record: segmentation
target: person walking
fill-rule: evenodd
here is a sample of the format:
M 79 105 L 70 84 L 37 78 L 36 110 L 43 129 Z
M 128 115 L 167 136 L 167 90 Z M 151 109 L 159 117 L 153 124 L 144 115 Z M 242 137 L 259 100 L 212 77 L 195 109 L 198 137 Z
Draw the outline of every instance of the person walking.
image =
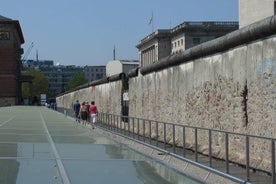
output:
M 78 100 L 75 100 L 77 101 L 73 104 L 73 108 L 75 117 L 75 121 L 79 123 L 80 123 L 79 110 L 80 112 L 80 104 Z
M 94 130 L 95 126 L 95 125 L 97 121 L 97 112 L 98 114 L 97 106 L 96 106 L 94 101 L 91 101 L 91 104 L 89 109 L 90 115 L 91 125 Z
M 88 113 L 86 112 L 88 112 L 86 103 L 84 101 L 80 107 L 79 114 L 80 118 L 81 116 L 82 121 L 82 125 L 86 125 L 87 121 L 87 119 Z
M 90 106 L 88 100 L 86 103 L 87 111 L 87 115 L 88 113 L 87 118 L 87 122 L 89 125 L 90 119 L 90 111 L 89 113 Z

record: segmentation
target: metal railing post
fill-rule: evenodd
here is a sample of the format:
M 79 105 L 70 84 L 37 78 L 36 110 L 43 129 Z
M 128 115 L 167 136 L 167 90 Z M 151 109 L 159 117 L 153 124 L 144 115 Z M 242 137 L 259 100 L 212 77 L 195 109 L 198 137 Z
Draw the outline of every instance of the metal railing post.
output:
M 276 183 L 275 172 L 275 141 L 273 140 L 271 140 L 271 168 L 272 182 L 273 184 Z
M 143 119 L 143 142 L 145 142 L 145 119 Z
M 130 130 L 131 118 L 129 118 L 128 129 L 128 134 L 130 137 Z
M 246 177 L 247 181 L 250 181 L 250 158 L 249 153 L 250 155 L 249 150 L 249 138 L 250 137 L 246 136 Z
M 198 130 L 199 129 L 195 128 L 195 135 L 194 133 L 195 139 L 195 161 L 198 162 L 198 134 L 197 136 L 198 132 Z
M 106 122 L 108 126 L 109 131 L 111 127 L 111 122 L 109 120 L 109 114 L 106 114 Z
M 113 121 L 113 117 L 112 114 L 109 114 L 109 119 L 111 123 L 111 130 L 115 131 L 115 126 Z
M 112 121 L 110 117 L 110 114 L 107 114 L 107 120 L 109 125 L 110 125 L 109 129 L 112 130 L 112 125 L 113 127 L 112 122 Z
M 158 148 L 158 128 L 159 124 L 160 123 L 156 122 L 156 145 Z
M 109 114 L 109 119 L 111 123 L 111 130 L 115 131 L 113 130 L 115 130 L 114 125 L 113 118 L 112 114 Z
M 137 133 L 138 139 L 137 137 L 138 141 L 140 137 L 140 120 L 138 118 L 138 123 L 137 128 L 138 128 Z
M 175 125 L 173 123 L 173 153 L 175 153 L 175 148 L 176 146 L 175 143 L 176 145 L 175 140 Z
M 152 128 L 151 122 L 152 123 L 153 122 L 149 121 L 149 142 L 151 145 L 151 137 L 152 131 L 151 133 L 152 129 L 151 131 Z
M 163 133 L 164 135 L 163 134 L 164 146 L 164 150 L 166 150 L 166 123 L 163 123 L 163 128 L 164 128 Z
M 110 126 L 109 127 L 110 130 L 112 130 L 112 123 L 110 118 L 110 114 L 107 114 L 107 121 Z
M 111 114 L 110 113 L 112 125 L 114 132 L 116 130 L 115 127 L 115 122 L 113 118 L 113 115 Z
M 134 125 L 134 119 L 136 118 L 131 119 L 133 120 L 132 123 L 132 131 L 133 139 L 135 137 L 135 133 L 134 130 L 135 132 Z
M 118 120 L 118 116 L 115 115 L 114 117 L 114 121 L 116 124 L 116 131 L 119 132 L 120 132 L 120 129 Z M 115 121 L 115 119 L 116 119 L 116 120 Z
M 117 128 L 117 132 L 118 130 L 121 134 L 122 130 L 121 123 L 119 120 L 119 115 L 116 115 Z
M 108 114 L 108 120 L 110 124 L 110 130 L 114 129 L 112 128 L 113 126 L 111 116 L 112 115 Z
M 225 164 L 226 168 L 226 173 L 229 173 L 229 136 L 227 132 L 225 135 L 225 162 L 226 166 Z
M 209 137 L 209 166 L 212 167 L 212 134 L 211 130 L 208 131 L 209 135 L 208 134 Z
M 187 155 L 186 154 L 186 150 L 185 146 L 186 142 L 185 127 L 185 126 L 182 127 L 183 131 L 183 156 Z

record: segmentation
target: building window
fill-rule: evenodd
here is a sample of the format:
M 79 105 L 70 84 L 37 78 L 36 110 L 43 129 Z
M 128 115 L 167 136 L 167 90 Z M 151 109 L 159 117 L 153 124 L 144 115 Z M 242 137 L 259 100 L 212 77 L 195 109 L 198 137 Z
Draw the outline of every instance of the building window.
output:
M 6 31 L 1 31 L 0 34 L 0 40 L 10 40 L 10 32 Z
M 181 41 L 181 46 L 183 46 L 184 42 L 182 38 Z
M 276 14 L 276 1 L 274 1 L 274 14 Z
M 196 45 L 200 44 L 200 38 L 196 37 L 197 38 L 193 38 L 193 44 Z

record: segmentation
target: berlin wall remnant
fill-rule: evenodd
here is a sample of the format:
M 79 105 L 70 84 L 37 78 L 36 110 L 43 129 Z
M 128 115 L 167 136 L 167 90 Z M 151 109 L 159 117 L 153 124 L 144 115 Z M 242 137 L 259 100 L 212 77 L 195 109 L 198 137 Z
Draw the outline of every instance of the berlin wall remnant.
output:
M 214 129 L 269 137 L 276 137 L 276 130 L 275 126 L 276 114 L 276 24 L 276 17 L 273 16 L 264 20 L 240 30 L 230 33 L 225 36 L 212 41 L 208 42 L 185 51 L 181 54 L 168 57 L 152 65 L 141 68 L 141 74 L 136 77 L 130 78 L 129 83 L 130 89 L 129 93 L 130 103 L 129 112 L 130 116 L 138 117 L 173 123 Z M 253 140 L 251 145 L 254 145 L 250 161 L 255 167 L 266 170 L 270 170 L 270 142 L 262 143 Z M 231 140 L 231 160 L 240 163 L 244 163 L 245 146 L 240 145 L 240 137 L 236 137 Z M 224 137 L 217 136 L 213 138 L 217 147 L 213 152 L 215 157 L 224 158 Z M 200 152 L 205 152 L 207 142 L 206 135 L 202 134 L 200 148 Z M 191 132 L 190 140 L 187 140 L 187 146 L 192 147 L 194 143 L 193 137 Z M 165 132 L 171 134 L 170 129 Z
M 187 50 L 180 54 L 171 56 L 149 66 L 130 72 L 129 85 L 129 116 L 165 122 L 229 131 L 275 138 L 276 133 L 276 37 L 276 15 L 219 38 Z M 120 108 L 115 109 L 120 105 L 122 84 L 120 80 L 106 83 L 102 83 L 59 96 L 57 100 L 58 106 L 67 107 L 77 98 L 81 101 L 91 98 L 95 100 L 102 112 L 120 114 Z M 250 152 L 250 162 L 255 168 L 270 170 L 271 165 L 269 160 L 271 152 L 269 143 L 260 142 L 252 140 L 253 145 Z M 232 137 L 230 141 L 230 159 L 235 162 L 244 163 L 245 146 L 240 144 L 242 137 Z M 214 157 L 224 158 L 224 138 L 219 135 L 214 135 L 213 139 L 216 146 L 212 153 Z M 199 138 L 199 152 L 206 152 L 206 135 L 202 134 Z M 192 148 L 194 136 L 187 140 L 187 147 Z M 182 137 L 180 133 L 176 141 L 181 142 Z M 170 137 L 171 131 L 167 129 L 166 134 Z

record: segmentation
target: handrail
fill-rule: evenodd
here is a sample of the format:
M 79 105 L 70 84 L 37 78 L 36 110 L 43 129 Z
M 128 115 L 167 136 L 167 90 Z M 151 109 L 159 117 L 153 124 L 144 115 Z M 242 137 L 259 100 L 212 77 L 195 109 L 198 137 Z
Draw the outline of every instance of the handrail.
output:
M 275 144 L 276 138 L 272 138 L 255 135 L 244 134 L 235 132 L 231 132 L 200 127 L 163 122 L 141 118 L 103 113 L 99 113 L 98 120 L 100 126 L 107 127 L 107 129 L 130 139 L 162 151 L 175 157 L 179 158 L 199 167 L 239 183 L 250 183 L 251 176 L 250 169 L 262 171 L 271 175 L 271 182 L 275 183 L 276 180 L 275 175 Z M 271 150 L 271 154 L 266 157 L 270 157 L 271 164 L 269 170 L 264 170 L 257 168 L 253 168 L 252 163 L 250 163 L 252 152 L 251 147 L 254 142 L 253 138 L 262 141 L 267 141 L 266 143 Z M 221 143 L 221 150 L 224 144 L 225 153 L 224 158 L 218 158 L 224 160 L 225 166 L 224 170 L 215 169 L 212 162 L 214 146 L 215 146 L 213 137 L 219 135 L 223 137 L 224 142 Z M 238 163 L 230 158 L 231 153 L 229 148 L 231 141 L 238 137 L 239 139 L 239 146 L 244 145 L 244 152 L 243 154 L 245 163 Z M 208 159 L 208 165 L 201 164 L 199 159 L 200 151 L 199 147 L 200 146 L 200 138 L 203 134 L 208 136 L 204 140 L 208 142 L 208 155 L 204 154 Z M 245 167 L 245 178 L 241 179 L 231 175 L 230 163 L 236 163 Z M 190 159 L 186 158 L 186 153 L 192 149 L 187 147 L 187 140 L 193 140 L 194 161 Z M 176 131 L 181 132 L 183 135 L 177 135 Z M 170 135 L 170 140 L 168 140 L 168 135 Z M 231 144 L 231 148 L 233 149 L 233 144 Z M 178 141 L 176 144 L 176 138 Z

